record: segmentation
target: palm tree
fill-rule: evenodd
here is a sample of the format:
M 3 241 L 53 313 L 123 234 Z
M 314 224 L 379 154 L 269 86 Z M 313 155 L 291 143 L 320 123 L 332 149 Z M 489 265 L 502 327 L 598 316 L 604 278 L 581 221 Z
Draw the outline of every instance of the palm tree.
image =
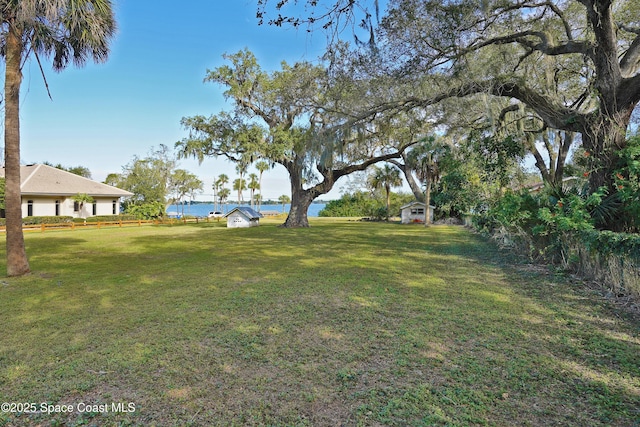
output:
M 186 196 L 190 196 L 190 201 L 195 197 L 195 193 L 202 192 L 203 182 L 194 174 L 183 169 L 177 169 L 172 172 L 170 179 L 169 187 L 172 193 L 176 195 L 176 200 L 180 200 L 182 207 L 182 214 L 184 217 L 184 199 Z
M 451 146 L 442 140 L 438 140 L 430 138 L 413 147 L 411 151 L 407 156 L 407 161 L 409 166 L 416 171 L 418 177 L 423 183 L 425 187 L 425 226 L 429 225 L 431 221 L 430 208 L 431 190 L 433 185 L 437 183 L 440 178 L 442 161 L 451 150 Z
M 368 180 L 369 186 L 375 190 L 384 188 L 386 195 L 386 213 L 387 211 L 386 219 L 389 220 L 390 206 L 390 195 L 392 187 L 398 187 L 402 185 L 402 181 L 399 169 L 388 164 L 381 168 L 374 166 L 374 172 L 370 175 Z
M 216 195 L 218 193 L 220 192 L 229 181 L 229 177 L 225 174 L 220 174 L 217 179 L 214 183 L 213 187 L 214 191 L 214 199 Z M 215 210 L 218 210 L 217 203 L 217 199 L 216 201 L 216 206 Z M 218 194 L 218 198 L 220 197 L 219 194 Z
M 258 176 L 254 173 L 253 173 L 249 175 L 249 180 L 250 180 L 247 186 L 251 191 L 251 207 L 254 208 L 254 204 L 255 198 L 254 200 L 255 191 L 260 189 L 260 186 L 258 180 Z
M 262 179 L 263 173 L 271 168 L 271 166 L 267 161 L 261 160 L 262 161 L 258 161 L 255 165 L 256 168 L 259 172 L 259 186 L 261 192 L 262 190 Z M 258 211 L 260 211 L 262 198 L 260 198 L 258 206 Z
M 53 69 L 59 71 L 67 67 L 70 61 L 80 67 L 90 58 L 97 62 L 106 61 L 109 51 L 108 45 L 115 32 L 115 20 L 111 0 L 0 0 L 1 50 L 6 62 L 4 87 L 5 131 L 6 222 L 7 275 L 11 276 L 27 274 L 30 270 L 26 254 L 22 229 L 22 217 L 20 185 L 20 90 L 22 79 L 21 67 L 24 62 L 31 53 L 35 56 L 40 65 L 40 56 L 53 56 Z
M 227 188 L 221 188 L 218 193 L 218 195 L 221 205 L 225 204 L 230 194 L 230 190 Z
M 285 204 L 286 204 L 291 202 L 291 198 L 287 195 L 281 195 L 278 199 L 278 200 L 282 205 L 282 211 L 284 214 Z
M 242 191 L 247 189 L 246 184 L 245 179 L 239 178 L 235 180 L 234 179 L 233 188 L 233 189 L 237 191 L 238 197 L 238 205 L 239 203 L 240 205 L 243 200 Z
M 85 193 L 79 193 L 71 197 L 71 198 L 74 202 L 78 204 L 78 211 L 81 218 L 85 218 L 84 211 L 84 207 L 85 203 L 92 203 L 94 202 L 94 198 Z

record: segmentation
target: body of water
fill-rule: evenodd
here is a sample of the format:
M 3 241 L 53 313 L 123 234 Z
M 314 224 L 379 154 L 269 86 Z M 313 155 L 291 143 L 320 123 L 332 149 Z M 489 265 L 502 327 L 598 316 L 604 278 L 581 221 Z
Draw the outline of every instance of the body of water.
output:
M 184 214 L 189 216 L 206 217 L 208 213 L 215 210 L 214 203 L 197 203 L 199 204 L 184 205 Z M 310 217 L 318 217 L 318 213 L 325 207 L 325 203 L 314 203 L 309 206 L 308 215 Z M 262 205 L 261 211 L 275 211 L 282 214 L 283 209 L 282 205 Z M 232 204 L 228 204 L 217 208 L 221 212 L 226 213 L 238 206 L 250 206 L 246 204 L 242 205 Z M 171 212 L 173 213 L 177 212 L 181 217 L 183 210 L 181 205 L 170 205 L 167 210 L 167 213 Z M 286 204 L 284 207 L 284 212 L 288 213 L 291 204 Z

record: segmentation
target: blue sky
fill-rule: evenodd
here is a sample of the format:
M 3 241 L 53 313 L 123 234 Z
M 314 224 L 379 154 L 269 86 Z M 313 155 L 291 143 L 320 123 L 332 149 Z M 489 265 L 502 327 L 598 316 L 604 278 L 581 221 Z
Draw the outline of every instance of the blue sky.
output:
M 203 81 L 206 71 L 223 64 L 222 53 L 234 53 L 246 47 L 255 53 L 264 70 L 278 69 L 282 60 L 292 63 L 302 60 L 315 61 L 324 50 L 325 36 L 320 33 L 310 34 L 302 30 L 257 25 L 255 0 L 212 1 L 208 0 L 189 0 L 185 2 L 140 0 L 115 0 L 118 30 L 108 62 L 101 64 L 88 63 L 84 68 L 69 68 L 59 73 L 54 72 L 43 58 L 43 63 L 52 98 L 48 97 L 36 60 L 32 60 L 25 65 L 21 97 L 21 158 L 24 163 L 50 162 L 67 166 L 84 166 L 90 169 L 94 179 L 101 181 L 111 172 L 119 173 L 135 155 L 144 156 L 154 147 L 164 144 L 171 147 L 187 133 L 180 125 L 181 117 L 199 114 L 209 115 L 230 108 L 222 96 L 223 88 Z M 205 160 L 201 166 L 194 160 L 182 160 L 179 166 L 194 173 L 205 182 L 205 190 L 198 200 L 211 200 L 211 183 L 220 172 L 236 178 L 234 165 L 221 158 Z M 268 199 L 290 193 L 286 170 L 278 166 L 263 177 L 263 196 Z M 330 197 L 339 197 L 340 181 Z

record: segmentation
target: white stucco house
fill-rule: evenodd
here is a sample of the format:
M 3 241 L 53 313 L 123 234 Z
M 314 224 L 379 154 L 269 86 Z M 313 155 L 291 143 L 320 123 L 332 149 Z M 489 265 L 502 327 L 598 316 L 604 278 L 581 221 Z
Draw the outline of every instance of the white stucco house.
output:
M 224 216 L 227 220 L 227 228 L 244 228 L 258 226 L 259 224 L 259 220 L 262 216 L 261 214 L 249 207 L 240 206 L 233 209 Z
M 424 223 L 425 219 L 425 210 L 426 204 L 418 201 L 414 201 L 410 203 L 401 207 L 401 221 L 403 224 L 416 223 Z M 430 205 L 429 214 L 431 222 L 433 221 L 433 217 L 435 206 Z
M 40 164 L 21 166 L 22 216 L 69 216 L 83 218 L 100 215 L 116 215 L 120 213 L 120 198 L 132 196 L 133 193 L 46 165 Z M 85 203 L 82 207 L 71 198 L 78 194 L 87 194 L 94 199 L 94 203 Z M 0 167 L 0 177 L 5 178 L 5 169 Z

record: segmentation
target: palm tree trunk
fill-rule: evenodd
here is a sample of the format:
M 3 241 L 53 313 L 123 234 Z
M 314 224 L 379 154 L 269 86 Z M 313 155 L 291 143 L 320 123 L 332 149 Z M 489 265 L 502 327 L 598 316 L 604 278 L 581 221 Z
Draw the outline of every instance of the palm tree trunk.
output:
M 390 213 L 390 187 L 388 186 L 385 187 L 386 195 L 386 219 L 387 223 L 389 221 Z
M 20 164 L 20 142 L 19 99 L 22 76 L 20 67 L 23 47 L 18 29 L 13 25 L 9 25 L 6 37 L 5 102 L 5 172 L 6 234 L 7 276 L 20 276 L 28 273 L 30 269 L 26 253 L 22 228 L 22 220 Z
M 431 222 L 430 208 L 431 190 L 432 182 L 431 178 L 428 178 L 426 183 L 425 196 L 425 222 L 424 220 L 425 227 L 429 226 Z
M 262 171 L 260 171 L 259 180 L 259 189 L 261 193 L 259 194 L 262 194 L 263 193 L 262 188 Z M 260 212 L 261 211 L 262 197 L 258 200 L 258 212 Z

